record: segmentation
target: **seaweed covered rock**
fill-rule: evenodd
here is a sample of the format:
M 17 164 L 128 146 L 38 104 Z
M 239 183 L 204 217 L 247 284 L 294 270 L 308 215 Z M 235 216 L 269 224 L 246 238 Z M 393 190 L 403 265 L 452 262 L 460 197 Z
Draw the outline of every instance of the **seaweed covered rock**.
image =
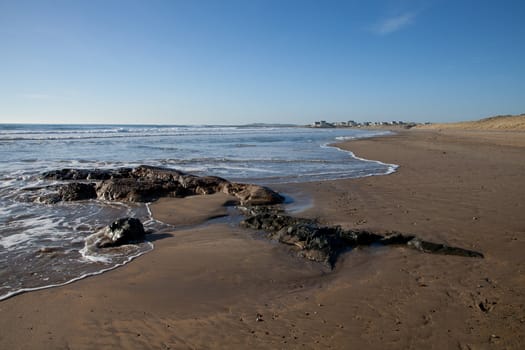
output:
M 244 208 L 246 219 L 241 222 L 241 226 L 258 230 L 263 230 L 267 232 L 268 237 L 288 245 L 294 246 L 300 255 L 314 261 L 326 263 L 333 267 L 339 255 L 346 250 L 356 246 L 376 244 L 389 245 L 403 245 L 427 253 L 483 258 L 483 254 L 470 250 L 422 240 L 413 235 L 396 232 L 391 232 L 387 236 L 364 230 L 345 230 L 339 226 L 321 226 L 315 220 L 290 216 L 278 210 L 274 210 L 267 207 Z
M 315 220 L 310 219 L 293 217 L 277 211 L 272 212 L 264 209 L 257 214 L 258 208 L 252 208 L 246 212 L 249 216 L 241 222 L 241 226 L 258 230 L 263 230 L 267 232 L 269 238 L 276 240 L 281 243 L 294 246 L 298 249 L 300 255 L 308 259 L 333 265 L 340 251 L 347 246 L 340 227 L 325 227 L 319 226 Z

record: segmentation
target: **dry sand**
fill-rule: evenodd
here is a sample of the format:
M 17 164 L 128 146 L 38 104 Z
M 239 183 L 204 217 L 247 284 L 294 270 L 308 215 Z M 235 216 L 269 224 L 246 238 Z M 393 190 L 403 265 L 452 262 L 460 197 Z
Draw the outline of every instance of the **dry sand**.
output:
M 525 347 L 525 133 L 485 133 L 418 131 L 412 130 L 385 137 L 348 142 L 343 145 L 360 156 L 400 165 L 399 172 L 386 176 L 275 187 L 281 191 L 312 196 L 314 206 L 300 215 L 316 217 L 327 223 L 385 231 L 394 230 L 417 234 L 427 239 L 482 251 L 486 259 L 478 259 L 423 254 L 406 248 L 374 247 L 353 250 L 342 257 L 332 273 L 320 265 L 295 258 L 285 247 L 265 240 L 226 221 L 198 225 L 208 218 L 222 215 L 228 199 L 215 197 L 198 199 L 193 208 L 206 207 L 206 214 L 170 234 L 157 236 L 154 251 L 119 269 L 63 287 L 19 295 L 0 303 L 0 349 L 82 348 L 169 348 L 173 349 L 240 348 L 267 348 L 460 349 L 519 349 Z M 174 203 L 167 200 L 155 211 L 159 212 Z M 255 321 L 259 312 L 263 321 Z

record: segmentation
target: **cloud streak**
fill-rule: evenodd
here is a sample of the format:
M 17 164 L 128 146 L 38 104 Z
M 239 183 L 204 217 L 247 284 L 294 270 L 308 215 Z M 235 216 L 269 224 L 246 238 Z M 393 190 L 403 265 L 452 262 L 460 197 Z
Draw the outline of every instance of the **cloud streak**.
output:
M 402 29 L 413 23 L 416 16 L 416 14 L 412 12 L 408 12 L 396 16 L 385 19 L 375 24 L 372 29 L 373 32 L 380 35 L 387 35 L 393 33 Z

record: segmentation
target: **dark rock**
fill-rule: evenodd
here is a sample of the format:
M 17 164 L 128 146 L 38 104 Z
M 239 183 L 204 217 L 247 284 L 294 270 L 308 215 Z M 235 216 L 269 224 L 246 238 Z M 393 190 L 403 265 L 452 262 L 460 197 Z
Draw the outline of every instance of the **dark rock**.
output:
M 140 220 L 133 218 L 122 218 L 115 221 L 105 228 L 103 236 L 97 244 L 98 248 L 112 247 L 144 241 L 145 233 L 144 228 Z
M 247 184 L 230 184 L 226 189 L 227 193 L 234 195 L 240 200 L 241 205 L 253 206 L 264 205 L 268 205 L 279 204 L 284 202 L 284 197 L 272 190 L 266 187 L 257 185 Z
M 97 169 L 91 170 L 88 174 L 86 179 L 91 180 L 99 180 L 116 179 L 129 178 L 133 168 L 118 168 L 114 169 L 105 170 Z
M 43 173 L 42 176 L 44 179 L 55 180 L 86 180 L 89 170 L 83 169 L 70 169 L 66 168 L 64 169 L 56 170 Z
M 380 241 L 381 243 L 385 245 L 406 244 L 410 241 L 416 237 L 412 235 L 407 235 L 400 233 L 392 233 L 388 235 L 383 237 Z
M 222 192 L 223 190 L 229 183 L 228 181 L 219 177 L 208 176 L 204 177 L 200 177 L 192 175 L 184 175 L 186 176 L 181 176 L 180 181 L 181 185 L 189 191 L 194 194 L 200 195 L 207 194 L 213 194 L 218 192 Z
M 66 169 L 55 170 L 46 172 L 42 174 L 43 179 L 56 180 L 105 180 L 115 178 L 124 178 L 129 177 L 132 170 L 131 168 L 127 168 L 109 169 L 106 170 L 102 169 L 74 169 L 64 168 Z
M 341 230 L 340 233 L 341 236 L 345 241 L 348 246 L 369 245 L 375 243 L 390 244 L 386 242 L 383 242 L 384 236 L 377 234 L 364 230 Z
M 62 197 L 57 193 L 52 193 L 54 194 L 50 194 L 42 196 L 36 196 L 38 197 L 32 199 L 33 202 L 45 204 L 55 204 L 62 201 Z
M 186 175 L 185 173 L 172 169 L 142 165 L 131 170 L 131 171 L 128 177 L 152 181 L 168 181 L 179 182 L 180 177 Z
M 315 220 L 302 218 L 298 218 L 278 213 L 271 213 L 264 209 L 261 214 L 252 215 L 241 222 L 241 226 L 254 229 L 267 231 L 269 237 L 285 244 L 297 247 L 301 255 L 311 260 L 327 263 L 333 265 L 340 251 L 345 248 L 347 244 L 342 235 L 343 230 L 339 227 L 323 227 L 318 225 Z M 252 212 L 258 210 L 252 208 Z
M 408 246 L 426 253 L 463 256 L 464 257 L 471 257 L 482 258 L 484 257 L 482 253 L 474 251 L 456 247 L 452 247 L 447 245 L 424 241 L 418 238 L 414 238 L 408 242 Z
M 484 257 L 481 253 L 460 248 L 420 240 L 414 236 L 395 232 L 385 236 L 364 230 L 345 230 L 338 226 L 321 226 L 314 220 L 310 219 L 293 217 L 285 214 L 281 211 L 263 206 L 259 207 L 245 208 L 244 212 L 247 218 L 241 222 L 241 226 L 268 232 L 268 237 L 276 240 L 282 243 L 296 247 L 300 255 L 312 260 L 326 263 L 333 267 L 340 253 L 355 246 L 376 244 L 391 245 L 406 245 L 426 253 L 458 255 L 468 257 Z
M 97 194 L 95 190 L 95 184 L 91 183 L 69 183 L 60 187 L 58 192 L 59 198 L 64 201 L 71 201 L 92 199 L 97 198 Z
M 148 181 L 132 178 L 126 178 L 122 179 L 116 179 L 106 180 L 100 183 L 96 188 L 97 198 L 105 200 L 114 200 L 136 202 L 150 202 L 162 197 L 178 197 L 185 196 L 187 193 L 183 187 L 177 182 Z
M 202 195 L 223 192 L 237 197 L 242 205 L 269 205 L 283 202 L 284 198 L 276 192 L 266 187 L 248 184 L 232 183 L 222 178 L 210 176 L 200 177 L 171 169 L 143 165 L 135 168 L 122 168 L 105 170 L 97 169 L 64 169 L 47 172 L 41 175 L 45 179 L 68 181 L 77 181 L 86 180 L 99 181 L 95 186 L 96 196 L 100 199 L 139 202 L 148 202 L 163 197 L 182 197 L 190 195 Z M 48 202 L 52 203 L 62 200 L 75 200 L 93 198 L 93 192 L 83 184 L 68 184 L 60 186 L 58 195 L 50 196 Z

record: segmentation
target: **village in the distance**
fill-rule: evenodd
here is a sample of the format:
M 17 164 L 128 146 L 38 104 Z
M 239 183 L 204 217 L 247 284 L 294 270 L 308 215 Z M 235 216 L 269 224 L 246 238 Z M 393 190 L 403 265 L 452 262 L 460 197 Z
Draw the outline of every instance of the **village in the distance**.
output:
M 358 122 L 351 120 L 347 121 L 329 122 L 324 120 L 320 120 L 313 123 L 308 126 L 315 128 L 359 128 L 382 127 L 399 127 L 409 129 L 418 125 L 424 125 L 421 123 L 398 121 L 370 122 Z M 423 123 L 427 125 L 432 123 Z

